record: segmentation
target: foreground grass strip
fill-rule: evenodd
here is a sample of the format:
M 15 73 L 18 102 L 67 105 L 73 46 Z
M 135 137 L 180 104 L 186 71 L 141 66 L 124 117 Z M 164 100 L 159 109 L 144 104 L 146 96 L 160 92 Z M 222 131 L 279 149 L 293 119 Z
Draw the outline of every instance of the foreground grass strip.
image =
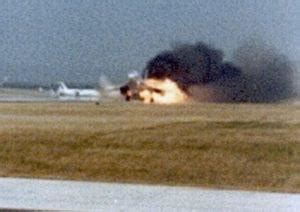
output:
M 96 106 L 92 104 L 31 103 L 25 104 L 0 104 L 0 176 L 16 176 L 125 182 L 154 183 L 176 185 L 192 185 L 225 188 L 232 188 L 294 192 L 300 192 L 300 139 L 299 106 L 291 105 L 256 105 L 194 104 L 182 106 L 162 106 L 134 104 L 124 104 L 116 102 Z

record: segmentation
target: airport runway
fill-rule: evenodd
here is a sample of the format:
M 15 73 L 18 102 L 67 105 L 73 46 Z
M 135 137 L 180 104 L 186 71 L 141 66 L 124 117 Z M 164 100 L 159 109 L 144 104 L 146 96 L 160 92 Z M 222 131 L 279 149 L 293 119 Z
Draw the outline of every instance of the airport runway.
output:
M 36 90 L 28 89 L 22 89 L 4 88 L 0 88 L 0 103 L 3 102 L 55 102 L 85 102 L 90 101 L 94 102 L 100 100 L 96 97 L 82 97 L 62 96 L 56 96 L 47 91 L 43 92 L 40 92 Z
M 0 208 L 27 209 L 49 209 L 72 210 L 87 210 L 116 211 L 217 211 L 300 211 L 300 194 L 269 193 L 225 190 L 214 190 L 191 187 L 175 187 L 108 183 L 101 183 L 70 181 L 44 180 L 38 180 L 14 178 L 0 178 Z

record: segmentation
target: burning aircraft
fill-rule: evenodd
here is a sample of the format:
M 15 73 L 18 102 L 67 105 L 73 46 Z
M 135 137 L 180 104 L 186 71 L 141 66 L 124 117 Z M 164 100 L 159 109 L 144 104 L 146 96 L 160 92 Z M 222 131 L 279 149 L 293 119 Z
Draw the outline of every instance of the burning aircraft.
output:
M 289 60 L 275 49 L 262 43 L 257 42 L 251 43 L 247 43 L 236 50 L 233 62 L 224 61 L 224 53 L 220 50 L 201 42 L 193 44 L 181 44 L 168 51 L 164 51 L 149 60 L 140 78 L 131 78 L 128 83 L 120 88 L 121 93 L 127 101 L 135 99 L 148 103 L 158 103 L 162 104 L 179 103 L 185 102 L 189 99 L 208 102 L 275 102 L 290 98 L 294 95 L 293 78 L 293 67 Z
M 124 95 L 127 101 L 134 100 L 138 100 L 142 101 L 147 104 L 151 103 L 164 104 L 168 104 L 181 103 L 185 102 L 188 98 L 186 94 L 181 90 L 175 82 L 169 79 L 160 80 L 154 79 L 131 79 L 128 83 L 120 88 L 121 94 Z

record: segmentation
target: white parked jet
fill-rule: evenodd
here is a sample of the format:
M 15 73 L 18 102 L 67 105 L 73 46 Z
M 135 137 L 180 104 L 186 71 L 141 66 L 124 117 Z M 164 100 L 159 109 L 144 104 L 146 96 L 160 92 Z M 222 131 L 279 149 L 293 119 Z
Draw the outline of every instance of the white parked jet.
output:
M 68 88 L 63 82 L 59 82 L 58 84 L 58 88 L 56 92 L 57 95 L 60 96 L 78 97 L 100 97 L 100 92 L 94 89 L 86 89 Z

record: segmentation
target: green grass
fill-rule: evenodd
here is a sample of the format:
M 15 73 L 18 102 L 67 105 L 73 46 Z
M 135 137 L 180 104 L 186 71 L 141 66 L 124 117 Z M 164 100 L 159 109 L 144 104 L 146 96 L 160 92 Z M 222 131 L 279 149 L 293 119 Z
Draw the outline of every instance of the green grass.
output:
M 0 176 L 36 177 L 60 179 L 74 179 L 100 181 L 203 186 L 207 187 L 294 192 L 300 192 L 300 107 L 296 105 L 280 104 L 276 105 L 234 104 L 194 104 L 163 106 L 159 105 L 146 105 L 135 103 L 111 102 L 97 106 L 91 103 L 0 103 Z

